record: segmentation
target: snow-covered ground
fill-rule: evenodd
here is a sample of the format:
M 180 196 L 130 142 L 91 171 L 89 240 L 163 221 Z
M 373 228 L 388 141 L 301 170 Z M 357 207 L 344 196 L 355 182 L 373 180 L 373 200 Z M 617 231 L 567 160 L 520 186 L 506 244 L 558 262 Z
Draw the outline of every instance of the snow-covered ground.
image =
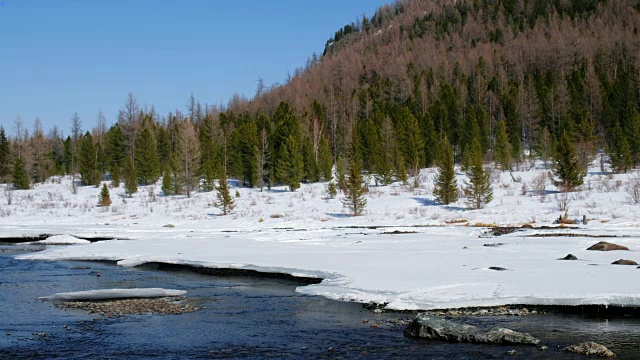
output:
M 163 197 L 158 186 L 142 188 L 132 199 L 123 197 L 123 189 L 110 189 L 113 203 L 110 208 L 97 208 L 99 188 L 81 187 L 76 195 L 72 193 L 69 179 L 38 185 L 32 190 L 11 192 L 12 205 L 7 206 L 7 192 L 0 191 L 0 237 L 38 234 L 42 233 L 127 238 L 78 246 L 58 247 L 20 257 L 24 259 L 80 259 L 115 260 L 124 266 L 134 266 L 146 262 L 163 262 L 287 273 L 326 279 L 322 283 L 298 288 L 300 292 L 344 300 L 388 302 L 393 309 L 442 308 L 512 304 L 585 304 L 640 305 L 640 284 L 636 279 L 640 271 L 634 266 L 610 265 L 613 261 L 623 258 L 640 262 L 640 206 L 630 201 L 627 186 L 638 179 L 638 174 L 601 174 L 598 167 L 591 168 L 580 191 L 559 195 L 547 179 L 544 194 L 535 183 L 546 171 L 539 166 L 529 171 L 493 174 L 494 200 L 483 210 L 465 210 L 464 198 L 448 206 L 435 205 L 432 194 L 435 169 L 423 169 L 417 187 L 398 184 L 381 187 L 372 185 L 368 194 L 366 214 L 359 217 L 348 216 L 339 199 L 326 199 L 326 184 L 303 185 L 294 194 L 277 187 L 272 191 L 238 188 L 237 207 L 232 215 L 222 217 L 215 205 L 215 193 L 199 193 L 191 197 Z M 564 212 L 559 209 L 565 203 L 569 219 L 580 220 L 586 215 L 589 224 L 556 231 L 589 235 L 624 236 L 620 238 L 558 237 L 532 237 L 543 230 L 528 230 L 494 238 L 485 238 L 486 225 L 550 225 Z M 629 247 L 631 251 L 595 252 L 584 250 L 601 239 Z M 576 255 L 579 261 L 558 261 L 569 253 Z M 489 267 L 504 267 L 508 271 L 494 271 Z M 500 246 L 482 246 L 490 243 L 505 243 Z

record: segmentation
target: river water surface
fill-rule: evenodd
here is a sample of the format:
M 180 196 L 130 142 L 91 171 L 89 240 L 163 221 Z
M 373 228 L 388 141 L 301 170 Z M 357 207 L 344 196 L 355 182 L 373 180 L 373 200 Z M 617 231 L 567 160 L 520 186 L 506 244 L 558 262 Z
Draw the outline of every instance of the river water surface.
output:
M 541 339 L 549 348 L 545 353 L 530 346 L 493 346 L 450 343 L 410 339 L 403 336 L 404 326 L 391 321 L 409 318 L 410 314 L 387 314 L 375 315 L 358 304 L 340 302 L 295 293 L 298 284 L 292 281 L 256 278 L 204 276 L 187 271 L 161 271 L 149 268 L 123 268 L 108 263 L 86 262 L 52 262 L 16 260 L 15 255 L 33 247 L 14 245 L 0 246 L 0 359 L 270 359 L 491 359 L 514 358 L 505 352 L 516 349 L 519 359 L 587 359 L 582 356 L 562 352 L 561 347 L 585 341 L 595 341 L 605 344 L 622 359 L 640 359 L 640 319 L 620 317 L 610 319 L 581 315 L 538 315 L 523 317 L 464 318 L 459 320 L 478 326 L 502 326 L 529 333 Z M 187 290 L 188 303 L 204 309 L 193 313 L 172 316 L 138 315 L 106 320 L 79 310 L 61 310 L 36 298 L 60 292 L 113 288 L 131 288 L 156 287 Z M 98 278 L 92 271 L 101 272 Z

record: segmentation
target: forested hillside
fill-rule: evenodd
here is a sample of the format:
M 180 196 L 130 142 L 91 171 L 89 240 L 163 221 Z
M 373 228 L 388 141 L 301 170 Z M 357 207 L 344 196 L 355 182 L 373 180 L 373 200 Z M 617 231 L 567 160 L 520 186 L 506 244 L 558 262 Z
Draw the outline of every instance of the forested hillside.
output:
M 73 129 L 43 129 L 37 119 L 29 132 L 20 118 L 13 129 L 0 129 L 0 181 L 13 183 L 16 188 L 26 188 L 55 174 L 77 174 L 84 185 L 98 185 L 101 180 L 126 181 L 131 192 L 139 185 L 155 183 L 164 174 L 163 189 L 166 195 L 211 191 L 223 171 L 250 188 L 283 184 L 295 191 L 300 182 L 330 181 L 334 164 L 340 175 L 336 185 L 341 189 L 348 164 L 356 164 L 382 184 L 403 180 L 447 158 L 444 144 L 450 143 L 454 161 L 471 167 L 478 155 L 486 162 L 494 161 L 502 171 L 525 166 L 533 157 L 548 161 L 562 152 L 576 151 L 580 166 L 584 169 L 600 148 L 610 154 L 608 170 L 624 172 L 640 164 L 640 2 L 636 0 L 502 0 L 452 1 L 413 0 L 380 7 L 372 18 L 358 18 L 330 37 L 320 56 L 313 55 L 305 65 L 295 71 L 285 84 L 267 87 L 261 83 L 252 99 L 235 96 L 227 106 L 206 107 L 191 96 L 184 109 L 160 115 L 152 108 L 141 108 L 130 93 L 114 125 L 99 114 L 96 123 L 73 116 Z

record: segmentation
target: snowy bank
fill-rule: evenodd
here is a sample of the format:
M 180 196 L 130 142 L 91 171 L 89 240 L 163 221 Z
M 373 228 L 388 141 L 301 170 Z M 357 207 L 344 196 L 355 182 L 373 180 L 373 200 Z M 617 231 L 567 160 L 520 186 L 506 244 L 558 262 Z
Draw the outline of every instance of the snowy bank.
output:
M 29 243 L 32 244 L 57 245 L 80 245 L 89 244 L 90 241 L 82 239 L 77 238 L 73 236 L 67 235 L 55 235 L 43 240 Z
M 193 232 L 189 238 L 172 238 L 152 233 L 147 234 L 148 240 L 102 242 L 84 246 L 49 249 L 43 252 L 21 255 L 20 259 L 63 260 L 113 260 L 124 266 L 134 266 L 151 262 L 179 264 L 217 268 L 248 269 L 265 272 L 282 272 L 299 276 L 324 278 L 321 283 L 297 288 L 302 293 L 349 301 L 387 303 L 389 309 L 431 309 L 519 304 L 528 305 L 597 305 L 640 306 L 640 283 L 633 280 L 640 272 L 635 266 L 619 266 L 610 264 L 621 257 L 620 252 L 597 252 L 585 250 L 599 240 L 588 237 L 532 237 L 535 231 L 518 232 L 492 239 L 480 238 L 483 229 L 465 227 L 429 227 L 413 229 L 418 233 L 390 234 L 384 229 L 318 229 L 299 232 L 275 229 L 251 233 L 215 233 L 211 231 Z M 631 249 L 624 252 L 624 257 L 640 260 L 640 239 L 625 232 L 628 237 L 618 238 L 614 241 Z M 569 253 L 577 255 L 578 261 L 556 260 Z M 503 244 L 499 246 L 484 246 L 496 241 Z M 507 271 L 494 271 L 491 267 L 502 267 Z M 580 229 L 587 236 L 589 229 Z
M 106 289 L 74 292 L 60 293 L 45 297 L 40 297 L 39 300 L 64 301 L 95 301 L 117 299 L 140 298 L 150 298 L 165 297 L 180 296 L 186 294 L 186 291 L 178 290 L 171 290 L 159 288 L 135 288 L 133 289 Z

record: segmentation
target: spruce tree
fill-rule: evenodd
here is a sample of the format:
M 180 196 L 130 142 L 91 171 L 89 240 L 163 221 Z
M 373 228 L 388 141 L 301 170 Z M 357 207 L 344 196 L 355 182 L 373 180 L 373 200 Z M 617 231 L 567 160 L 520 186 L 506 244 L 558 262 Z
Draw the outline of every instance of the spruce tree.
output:
M 158 155 L 156 143 L 152 128 L 151 119 L 146 116 L 144 122 L 145 124 L 143 129 L 139 136 L 136 137 L 135 164 L 138 184 L 147 185 L 154 184 L 158 179 L 160 175 L 160 161 Z
M 349 169 L 349 175 L 345 181 L 345 196 L 342 200 L 343 204 L 349 208 L 353 216 L 358 216 L 362 214 L 366 206 L 367 201 L 364 197 L 366 190 L 362 175 L 362 170 L 358 161 L 352 160 Z
M 20 190 L 24 190 L 29 189 L 29 181 L 27 173 L 25 167 L 24 160 L 19 157 L 14 163 L 14 167 L 12 176 L 13 178 L 13 184 L 14 188 Z
M 432 166 L 435 162 L 437 157 L 437 153 L 436 149 L 437 145 L 437 136 L 433 119 L 429 113 L 425 113 L 424 118 L 424 128 L 425 150 L 425 165 L 428 167 Z
M 137 192 L 138 188 L 137 187 L 137 176 L 135 167 L 134 162 L 132 158 L 128 156 L 125 160 L 124 169 L 124 175 L 123 173 L 125 191 L 128 197 L 132 197 L 133 194 Z
M 294 137 L 290 135 L 285 143 L 281 148 L 280 155 L 276 167 L 276 172 L 280 181 L 289 187 L 290 191 L 294 191 L 300 187 L 300 181 L 304 176 L 303 162 L 301 150 Z
M 440 148 L 440 158 L 438 162 L 438 172 L 436 176 L 434 190 L 434 195 L 437 201 L 442 204 L 447 205 L 458 200 L 458 189 L 455 174 L 453 149 L 446 136 L 442 139 L 442 144 Z
M 235 205 L 235 201 L 231 195 L 228 183 L 226 168 L 224 165 L 218 180 L 218 185 L 216 188 L 216 194 L 217 200 L 216 205 L 223 213 L 223 215 L 227 215 L 234 209 Z
M 628 172 L 632 165 L 632 157 L 629 144 L 622 131 L 621 125 L 617 122 L 611 134 L 607 150 L 609 154 L 611 166 L 614 171 L 618 173 Z
M 328 198 L 334 199 L 337 195 L 337 190 L 334 182 L 332 181 L 328 183 L 327 190 L 327 195 L 330 197 Z
M 165 169 L 162 180 L 162 185 L 161 189 L 165 196 L 173 195 L 174 189 L 172 170 L 170 164 L 167 164 L 167 166 L 165 166 Z
M 554 162 L 552 170 L 556 178 L 552 179 L 552 182 L 563 192 L 572 190 L 576 187 L 582 185 L 584 176 L 586 175 L 586 170 L 580 167 L 579 158 L 576 153 L 576 150 L 567 132 L 565 131 L 559 141 L 557 142 L 554 157 Z
M 336 165 L 336 176 L 337 186 L 340 191 L 344 191 L 346 186 L 345 176 L 344 161 L 341 155 L 340 154 L 337 158 Z
M 303 146 L 302 150 L 303 154 L 303 159 L 304 177 L 307 183 L 311 183 L 319 181 L 320 176 L 318 163 L 316 160 L 313 149 L 313 144 L 311 138 L 305 137 Z
M 209 115 L 205 115 L 205 125 L 199 132 L 201 151 L 201 166 L 202 186 L 202 190 L 206 192 L 214 191 L 215 187 L 215 181 L 217 174 L 216 168 L 218 160 L 217 157 L 217 151 L 214 140 L 211 127 L 213 127 L 213 121 Z
M 324 181 L 330 181 L 333 177 L 332 173 L 333 163 L 333 158 L 330 146 L 328 141 L 325 136 L 322 136 L 319 143 L 318 154 L 318 164 L 321 176 Z
M 0 126 L 0 182 L 6 182 L 11 172 L 10 163 L 11 165 L 11 156 L 10 145 L 5 133 L 4 128 Z
M 468 163 L 465 171 L 468 181 L 465 180 L 464 192 L 466 196 L 466 202 L 468 207 L 472 209 L 479 209 L 492 200 L 493 196 L 493 191 L 491 186 L 489 173 L 483 168 L 483 158 L 479 141 L 475 140 L 473 144 L 467 149 L 468 153 L 466 154 Z
M 120 186 L 120 180 L 121 182 L 120 173 L 120 168 L 118 164 L 117 163 L 112 165 L 111 174 L 111 186 L 112 188 L 116 188 Z
M 494 160 L 496 165 L 500 166 L 501 170 L 505 171 L 510 169 L 511 161 L 511 154 L 512 150 L 508 138 L 504 121 L 500 121 L 498 124 L 495 137 L 494 156 Z
M 80 147 L 77 157 L 77 165 L 81 178 L 82 185 L 94 185 L 98 182 L 96 178 L 97 172 L 97 154 L 91 133 L 88 130 L 83 137 L 79 139 Z
M 104 182 L 101 191 L 99 195 L 99 206 L 106 207 L 110 206 L 111 204 L 110 194 L 107 186 Z

